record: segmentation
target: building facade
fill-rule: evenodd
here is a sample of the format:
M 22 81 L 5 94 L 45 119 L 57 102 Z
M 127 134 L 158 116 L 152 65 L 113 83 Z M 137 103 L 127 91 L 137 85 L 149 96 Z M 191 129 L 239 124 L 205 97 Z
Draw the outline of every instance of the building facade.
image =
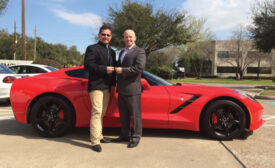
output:
M 210 56 L 212 64 L 211 71 L 211 75 L 221 77 L 236 77 L 237 68 L 238 66 L 240 71 L 243 71 L 243 76 L 257 76 L 258 66 L 260 67 L 260 76 L 263 77 L 263 76 L 268 77 L 275 76 L 275 69 L 273 65 L 275 64 L 275 52 L 268 54 L 260 52 L 253 47 L 252 41 L 245 41 L 223 40 L 212 41 L 213 54 L 214 55 Z

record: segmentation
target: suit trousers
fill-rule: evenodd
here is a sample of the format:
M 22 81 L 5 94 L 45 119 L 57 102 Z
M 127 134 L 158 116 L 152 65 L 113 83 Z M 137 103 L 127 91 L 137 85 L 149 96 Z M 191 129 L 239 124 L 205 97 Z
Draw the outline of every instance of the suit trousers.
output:
M 142 128 L 141 109 L 141 95 L 131 95 L 131 96 L 119 94 L 118 97 L 118 102 L 120 118 L 121 128 L 121 137 L 125 137 L 126 138 L 131 137 L 132 141 L 139 141 L 142 135 Z M 133 128 L 131 131 L 131 117 L 132 115 L 133 124 Z
M 102 128 L 103 118 L 106 112 L 110 96 L 109 89 L 106 89 L 102 90 L 93 90 L 89 93 L 92 106 L 91 114 L 90 127 L 90 138 L 92 146 L 99 144 L 100 144 L 100 141 L 103 137 L 102 132 Z

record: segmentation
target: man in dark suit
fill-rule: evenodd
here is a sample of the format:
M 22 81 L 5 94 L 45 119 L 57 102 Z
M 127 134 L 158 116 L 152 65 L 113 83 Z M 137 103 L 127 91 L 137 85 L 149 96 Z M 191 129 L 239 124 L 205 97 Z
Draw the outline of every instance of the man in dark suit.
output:
M 117 67 L 115 68 L 117 75 L 118 104 L 119 108 L 121 128 L 121 135 L 116 139 L 111 140 L 114 142 L 130 141 L 128 144 L 128 148 L 132 148 L 137 146 L 139 142 L 142 135 L 142 130 L 141 107 L 141 94 L 142 90 L 141 81 L 141 75 L 145 67 L 146 61 L 146 56 L 144 50 L 135 45 L 136 38 L 135 31 L 128 29 L 124 33 L 124 37 L 125 49 L 121 51 L 119 55 L 119 59 L 117 63 Z M 131 132 L 131 129 L 131 115 L 133 118 L 133 128 Z
M 100 143 L 107 143 L 108 141 L 107 139 L 103 138 L 102 133 L 102 120 L 106 112 L 110 96 L 110 92 L 113 93 L 115 84 L 115 77 L 116 77 L 114 69 L 115 63 L 115 59 L 116 55 L 115 52 L 109 45 L 112 36 L 111 33 L 111 28 L 107 26 L 103 25 L 100 29 L 98 36 L 99 42 L 96 44 L 88 46 L 85 54 L 84 65 L 85 69 L 87 69 L 89 73 L 88 88 L 89 93 L 92 106 L 91 114 L 90 129 L 90 137 L 92 146 L 92 150 L 99 152 L 103 149 L 101 148 Z

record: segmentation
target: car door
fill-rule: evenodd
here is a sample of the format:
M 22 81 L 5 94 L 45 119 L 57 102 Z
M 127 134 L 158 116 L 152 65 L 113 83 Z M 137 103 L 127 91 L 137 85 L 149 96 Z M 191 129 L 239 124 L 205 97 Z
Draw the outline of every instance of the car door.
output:
M 142 78 L 143 93 L 142 91 L 141 100 L 141 105 L 142 115 L 143 127 L 148 128 L 166 128 L 168 124 L 168 113 L 170 101 L 170 97 L 166 89 L 164 88 L 167 86 L 164 86 L 150 85 L 147 80 L 143 79 Z
M 142 79 L 142 84 L 143 90 L 141 96 L 141 107 L 142 119 L 143 127 L 146 128 L 163 128 L 167 127 L 168 123 L 168 117 L 169 99 L 169 95 L 164 86 L 152 86 L 144 79 Z M 110 97 L 109 105 L 104 120 L 105 121 L 104 125 L 107 126 L 119 126 L 120 123 L 118 105 L 118 93 L 114 92 Z

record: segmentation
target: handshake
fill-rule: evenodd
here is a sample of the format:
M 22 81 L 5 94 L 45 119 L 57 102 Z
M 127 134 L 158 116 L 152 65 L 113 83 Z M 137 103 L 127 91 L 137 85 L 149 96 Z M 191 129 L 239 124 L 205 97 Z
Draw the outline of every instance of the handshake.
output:
M 122 72 L 122 68 L 121 67 L 117 67 L 107 66 L 107 74 L 110 74 L 114 71 L 116 71 L 117 74 L 121 74 Z

